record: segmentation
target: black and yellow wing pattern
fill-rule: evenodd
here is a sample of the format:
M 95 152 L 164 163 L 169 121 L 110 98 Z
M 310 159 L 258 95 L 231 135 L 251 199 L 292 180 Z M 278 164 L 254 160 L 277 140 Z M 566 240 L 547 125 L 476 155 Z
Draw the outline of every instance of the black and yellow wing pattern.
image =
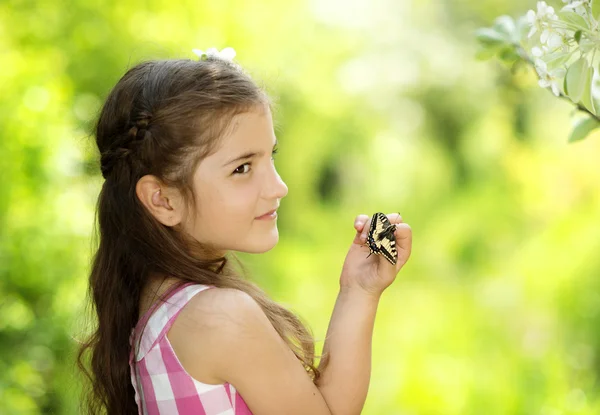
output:
M 372 217 L 369 231 L 367 235 L 367 245 L 370 250 L 369 256 L 373 253 L 380 255 L 387 259 L 391 264 L 395 265 L 397 260 L 397 252 L 394 232 L 397 227 L 390 222 L 384 213 L 377 212 Z

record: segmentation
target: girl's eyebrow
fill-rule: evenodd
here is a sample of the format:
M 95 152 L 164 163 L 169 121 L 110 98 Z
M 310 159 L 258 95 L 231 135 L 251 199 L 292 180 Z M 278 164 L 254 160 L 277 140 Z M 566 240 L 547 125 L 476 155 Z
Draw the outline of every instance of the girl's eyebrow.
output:
M 248 152 L 241 155 L 229 161 L 222 166 L 225 167 L 235 162 L 246 159 L 255 157 L 256 156 L 262 156 L 264 153 L 264 151 L 261 151 L 257 152 Z M 276 141 L 273 147 L 274 148 L 277 146 L 278 142 Z

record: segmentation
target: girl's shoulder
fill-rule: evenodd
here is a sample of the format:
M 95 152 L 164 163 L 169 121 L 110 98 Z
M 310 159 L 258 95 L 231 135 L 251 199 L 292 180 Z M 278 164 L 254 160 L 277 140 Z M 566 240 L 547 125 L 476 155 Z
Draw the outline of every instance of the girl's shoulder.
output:
M 253 324 L 262 319 L 268 321 L 264 313 L 256 301 L 246 292 L 232 288 L 222 288 L 211 286 L 205 286 L 201 287 L 192 285 L 185 289 L 196 291 L 182 309 L 168 332 L 167 336 L 182 365 L 191 376 L 204 383 L 226 383 L 227 379 L 223 379 L 217 374 L 222 373 L 221 366 L 227 359 L 227 350 L 242 337 L 244 332 L 253 331 Z
M 221 335 L 227 336 L 245 329 L 250 320 L 266 316 L 260 306 L 251 295 L 241 290 L 232 288 L 222 288 L 211 286 L 189 286 L 193 294 L 182 309 L 169 334 L 170 339 L 172 333 L 176 334 L 179 331 L 188 335 L 207 339 Z
M 188 320 L 186 324 L 208 324 L 220 328 L 223 322 L 219 319 L 225 316 L 236 317 L 241 312 L 246 311 L 246 307 L 258 306 L 255 300 L 248 294 L 241 290 L 233 288 L 222 288 L 218 287 L 195 284 L 186 288 L 195 292 L 181 312 L 182 321 Z

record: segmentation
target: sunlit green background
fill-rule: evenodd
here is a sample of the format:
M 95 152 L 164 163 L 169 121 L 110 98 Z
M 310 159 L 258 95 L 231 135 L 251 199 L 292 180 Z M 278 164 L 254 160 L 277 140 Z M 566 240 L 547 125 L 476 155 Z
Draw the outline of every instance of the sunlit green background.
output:
M 355 214 L 399 211 L 414 230 L 413 257 L 381 299 L 374 335 L 372 378 L 364 414 L 429 415 L 600 414 L 600 135 L 567 145 L 572 107 L 537 86 L 532 72 L 514 75 L 495 62 L 476 62 L 473 31 L 505 13 L 517 16 L 536 6 L 534 0 L 328 0 L 192 1 L 2 0 L 0 10 L 0 414 L 76 414 L 79 382 L 73 365 L 76 340 L 82 337 L 84 301 L 91 251 L 94 204 L 101 182 L 90 126 L 106 94 L 127 68 L 146 58 L 195 58 L 191 48 L 234 46 L 238 59 L 278 100 L 276 119 L 281 149 L 276 162 L 290 192 L 282 202 L 279 216 L 280 244 L 265 255 L 242 255 L 254 277 L 272 296 L 301 315 L 319 340 L 323 338 L 337 293 L 339 272 L 352 237 Z

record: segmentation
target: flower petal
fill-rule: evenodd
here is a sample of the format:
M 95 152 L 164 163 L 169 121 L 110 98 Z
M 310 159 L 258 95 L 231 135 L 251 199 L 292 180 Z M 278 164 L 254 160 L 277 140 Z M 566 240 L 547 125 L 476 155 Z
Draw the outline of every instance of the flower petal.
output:
M 531 52 L 534 57 L 540 57 L 544 54 L 543 53 L 542 49 L 536 46 L 531 49 Z
M 537 29 L 535 26 L 533 26 L 528 34 L 528 38 L 531 38 L 532 35 L 536 33 Z
M 236 51 L 231 47 L 227 47 L 222 50 L 221 49 L 220 56 L 223 58 L 229 60 L 233 60 L 233 59 L 236 55 Z
M 563 38 L 559 35 L 555 33 L 553 33 L 549 36 L 548 41 L 548 46 L 552 49 L 562 46 L 563 42 Z
M 535 60 L 535 67 L 540 69 L 544 74 L 547 74 L 547 66 L 546 62 L 538 58 L 536 59 Z

